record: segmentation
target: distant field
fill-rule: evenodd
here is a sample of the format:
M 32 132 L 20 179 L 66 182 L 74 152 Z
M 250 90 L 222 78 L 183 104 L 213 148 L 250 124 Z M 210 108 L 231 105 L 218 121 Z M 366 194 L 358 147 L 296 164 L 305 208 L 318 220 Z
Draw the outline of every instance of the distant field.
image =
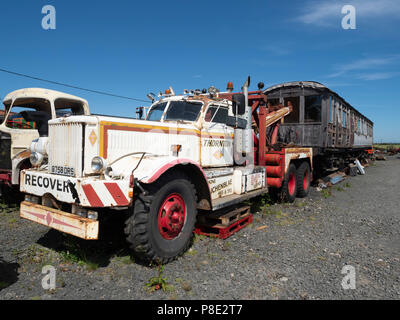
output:
M 393 148 L 397 149 L 400 148 L 400 144 L 374 144 L 374 146 L 375 148 L 388 150 L 389 149 L 395 149 Z

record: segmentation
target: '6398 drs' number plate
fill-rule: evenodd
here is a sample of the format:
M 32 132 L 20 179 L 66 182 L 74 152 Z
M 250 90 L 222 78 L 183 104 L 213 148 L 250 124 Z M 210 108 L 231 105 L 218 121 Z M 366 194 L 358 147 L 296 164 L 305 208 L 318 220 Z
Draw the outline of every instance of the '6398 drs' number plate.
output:
M 75 176 L 75 170 L 73 167 L 61 166 L 51 166 L 50 172 L 53 174 L 63 175 L 68 176 Z

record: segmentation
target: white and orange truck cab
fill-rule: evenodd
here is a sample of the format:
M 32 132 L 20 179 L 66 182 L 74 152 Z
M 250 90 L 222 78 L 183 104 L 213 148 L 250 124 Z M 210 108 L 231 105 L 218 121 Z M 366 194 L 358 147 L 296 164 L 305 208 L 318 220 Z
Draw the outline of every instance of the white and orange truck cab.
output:
M 176 95 L 171 88 L 156 99 L 155 95 L 148 95 L 153 102 L 144 120 L 96 115 L 61 118 L 49 121 L 48 136 L 31 143 L 31 151 L 38 154 L 33 168 L 22 171 L 20 190 L 26 194 L 20 208 L 21 217 L 85 239 L 97 239 L 99 232 L 99 216 L 104 208 L 130 211 L 129 217 L 126 221 L 125 231 L 127 239 L 135 253 L 149 260 L 157 260 L 164 263 L 172 260 L 188 248 L 196 220 L 197 210 L 212 212 L 268 192 L 267 179 L 267 165 L 257 165 L 254 143 L 256 136 L 252 124 L 254 110 L 249 105 L 248 78 L 241 93 L 233 94 L 230 87 L 228 93 L 221 93 L 213 86 L 207 91 L 194 91 L 181 95 Z M 270 125 L 278 121 L 290 112 L 290 108 L 282 106 L 276 110 L 269 112 L 262 123 Z M 296 160 L 302 156 L 298 152 Z

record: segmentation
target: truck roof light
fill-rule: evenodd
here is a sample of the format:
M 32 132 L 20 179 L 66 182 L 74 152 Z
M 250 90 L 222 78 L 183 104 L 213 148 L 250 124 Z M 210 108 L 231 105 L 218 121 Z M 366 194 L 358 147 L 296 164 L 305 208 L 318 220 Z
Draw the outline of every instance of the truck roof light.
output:
M 234 88 L 233 85 L 233 83 L 232 82 L 228 82 L 227 86 L 227 90 L 228 92 L 232 92 Z

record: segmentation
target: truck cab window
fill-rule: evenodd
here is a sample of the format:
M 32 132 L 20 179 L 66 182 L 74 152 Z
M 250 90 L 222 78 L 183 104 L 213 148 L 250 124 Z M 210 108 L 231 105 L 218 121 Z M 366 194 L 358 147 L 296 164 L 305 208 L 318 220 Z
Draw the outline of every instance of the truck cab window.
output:
M 15 129 L 33 129 L 37 128 L 35 122 L 27 122 L 23 117 L 21 114 L 22 111 L 35 111 L 38 109 L 31 107 L 33 108 L 27 107 L 22 107 L 14 106 L 8 116 L 5 124 L 7 127 Z
M 205 115 L 205 120 L 206 122 L 210 122 L 226 124 L 227 122 L 228 113 L 228 109 L 224 107 L 220 106 L 218 109 L 218 106 L 210 106 L 207 111 Z
M 56 115 L 57 117 L 61 117 L 71 115 L 83 115 L 84 113 L 83 103 L 79 101 L 76 101 L 64 99 L 58 99 L 54 101 L 54 106 L 56 110 Z
M 321 112 L 322 100 L 322 96 L 318 95 L 319 96 L 305 96 L 304 113 L 304 122 L 306 123 L 321 122 Z
M 187 121 L 196 121 L 200 112 L 202 105 L 201 103 L 196 103 L 184 101 L 171 101 L 166 114 L 165 120 L 174 121 L 180 120 Z
M 167 106 L 167 102 L 163 102 L 165 103 L 160 103 L 152 106 L 147 116 L 146 120 L 153 121 L 160 121 L 166 107 Z

